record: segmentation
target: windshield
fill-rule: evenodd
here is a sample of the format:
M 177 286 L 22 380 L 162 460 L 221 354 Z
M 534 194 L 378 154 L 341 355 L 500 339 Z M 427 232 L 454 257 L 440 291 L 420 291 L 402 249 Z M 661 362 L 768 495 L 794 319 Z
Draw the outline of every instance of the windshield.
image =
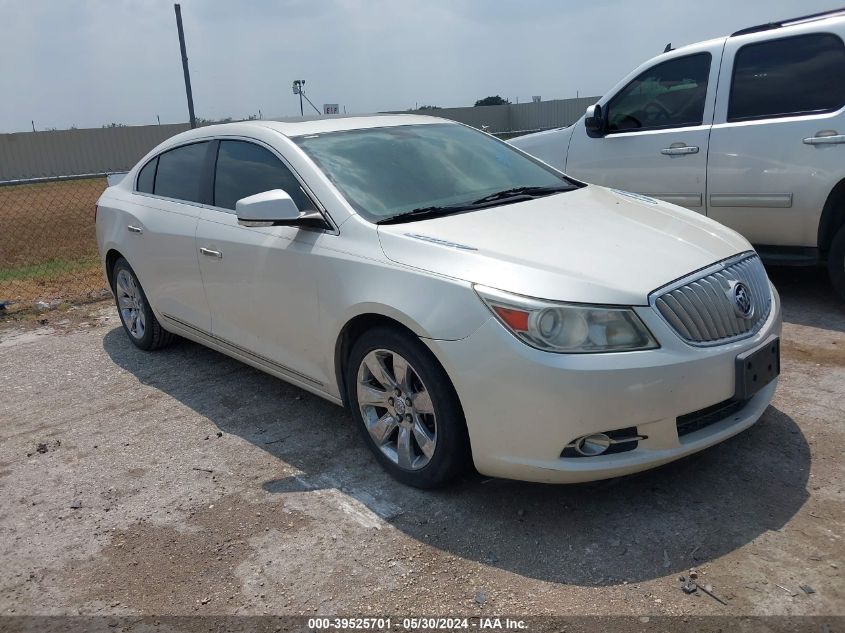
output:
M 293 139 L 318 165 L 359 213 L 370 221 L 376 222 L 418 209 L 466 205 L 497 192 L 523 188 L 575 188 L 575 184 L 554 171 L 523 155 L 507 144 L 471 128 L 456 124 L 444 123 L 375 128 L 310 135 Z

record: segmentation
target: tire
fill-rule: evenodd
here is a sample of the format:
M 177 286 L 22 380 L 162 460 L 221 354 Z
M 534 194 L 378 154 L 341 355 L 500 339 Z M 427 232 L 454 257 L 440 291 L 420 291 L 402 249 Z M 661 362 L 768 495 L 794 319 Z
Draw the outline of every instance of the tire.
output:
M 167 346 L 175 340 L 176 336 L 163 328 L 155 317 L 142 287 L 133 270 L 126 260 L 121 257 L 116 261 L 112 270 L 112 288 L 119 314 L 125 331 L 130 341 L 139 348 L 148 351 L 157 349 Z
M 444 486 L 464 472 L 471 463 L 468 437 L 463 412 L 452 383 L 432 353 L 414 336 L 386 327 L 377 327 L 363 334 L 352 347 L 346 369 L 347 398 L 352 410 L 353 417 L 367 444 L 381 465 L 395 478 L 406 485 L 426 489 Z M 398 384 L 402 396 L 397 398 L 394 391 L 383 387 Z M 406 361 L 408 368 L 402 380 L 402 360 Z
M 827 254 L 827 274 L 830 275 L 830 281 L 833 285 L 833 288 L 842 300 L 845 301 L 845 223 L 839 229 L 833 237 L 833 241 L 830 244 L 830 250 Z
M 829 276 L 834 289 L 841 299 L 845 301 L 845 225 L 843 225 L 835 235 L 832 241 L 827 260 Z

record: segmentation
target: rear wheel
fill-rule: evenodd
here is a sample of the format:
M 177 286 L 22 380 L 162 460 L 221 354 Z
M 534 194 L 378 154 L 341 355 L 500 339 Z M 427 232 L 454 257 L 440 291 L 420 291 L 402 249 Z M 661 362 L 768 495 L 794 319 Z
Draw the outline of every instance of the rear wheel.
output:
M 156 319 L 141 285 L 131 267 L 125 259 L 121 257 L 115 263 L 113 269 L 113 291 L 121 321 L 130 341 L 138 347 L 145 350 L 154 350 L 170 344 L 175 339 L 175 335 L 165 330 Z
M 431 488 L 444 485 L 463 472 L 470 462 L 469 446 L 463 414 L 455 391 L 445 372 L 428 349 L 415 337 L 392 329 L 378 328 L 364 334 L 353 346 L 347 369 L 347 395 L 353 414 L 368 445 L 384 468 L 394 477 L 405 484 L 421 488 Z
M 828 271 L 833 286 L 838 295 L 845 301 L 845 224 L 838 231 L 832 240 L 831 247 L 828 253 Z

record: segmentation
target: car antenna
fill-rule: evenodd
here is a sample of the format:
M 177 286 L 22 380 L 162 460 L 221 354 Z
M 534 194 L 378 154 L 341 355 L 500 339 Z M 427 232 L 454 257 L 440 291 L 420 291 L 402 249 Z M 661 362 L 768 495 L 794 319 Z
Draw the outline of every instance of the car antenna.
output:
M 671 42 L 669 43 L 668 43 L 664 49 L 663 53 L 666 53 L 671 51 L 675 49 L 672 48 Z

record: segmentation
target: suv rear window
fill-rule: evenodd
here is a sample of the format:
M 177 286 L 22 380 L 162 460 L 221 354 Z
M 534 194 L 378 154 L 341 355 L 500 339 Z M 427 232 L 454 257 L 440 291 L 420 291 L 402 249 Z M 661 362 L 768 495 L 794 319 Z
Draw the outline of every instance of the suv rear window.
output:
M 738 121 L 782 117 L 835 111 L 845 105 L 845 45 L 840 38 L 832 34 L 810 34 L 745 45 L 739 49 L 735 58 L 727 121 Z
M 204 164 L 208 142 L 204 141 L 176 148 L 160 154 L 158 158 L 158 166 L 155 177 L 154 191 L 156 195 L 193 202 L 201 202 L 200 190 Z

